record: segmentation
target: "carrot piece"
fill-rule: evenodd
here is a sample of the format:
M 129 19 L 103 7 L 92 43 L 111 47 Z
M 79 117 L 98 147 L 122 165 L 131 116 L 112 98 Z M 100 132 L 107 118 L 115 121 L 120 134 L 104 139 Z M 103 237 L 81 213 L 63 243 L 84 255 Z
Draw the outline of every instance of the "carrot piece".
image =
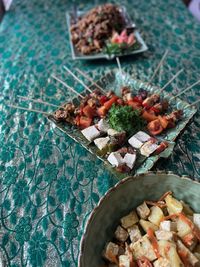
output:
M 92 122 L 92 118 L 84 117 L 86 116 L 81 116 L 79 122 L 79 127 L 82 129 L 84 129 L 90 126 Z
M 95 110 L 91 107 L 88 105 L 86 105 L 83 109 L 83 114 L 87 117 L 89 118 L 93 118 L 95 115 Z
M 118 98 L 116 95 L 113 95 L 110 100 L 106 101 L 104 104 L 105 109 L 108 110 L 112 107 L 113 104 L 117 102 Z
M 106 106 L 101 106 L 103 107 L 98 108 L 97 113 L 99 116 L 100 117 L 105 117 L 107 113 L 107 111 L 105 107 Z
M 160 257 L 159 248 L 157 240 L 152 229 L 153 228 L 149 228 L 147 231 L 147 235 L 148 235 L 153 248 L 155 253 L 158 259 Z

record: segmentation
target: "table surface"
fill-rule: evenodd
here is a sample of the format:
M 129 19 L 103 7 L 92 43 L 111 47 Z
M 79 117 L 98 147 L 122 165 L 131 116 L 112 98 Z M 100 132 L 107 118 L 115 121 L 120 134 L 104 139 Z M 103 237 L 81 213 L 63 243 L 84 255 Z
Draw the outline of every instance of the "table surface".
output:
M 95 80 L 111 69 L 116 67 L 115 61 L 100 61 L 96 62 L 74 61 L 71 58 L 65 13 L 73 7 L 73 1 L 57 0 L 25 1 L 14 1 L 10 10 L 5 16 L 0 26 L 0 165 L 0 259 L 12 267 L 23 266 L 77 266 L 80 240 L 86 220 L 99 199 L 118 179 L 110 174 L 105 168 L 103 164 L 78 144 L 50 124 L 43 115 L 16 110 L 7 107 L 5 103 L 17 103 L 17 95 L 39 98 L 54 104 L 59 104 L 66 100 L 69 96 L 65 88 L 53 81 L 50 77 L 51 73 L 56 73 L 79 91 L 83 90 L 67 74 L 62 68 L 64 64 L 69 65 L 72 70 L 75 66 L 90 73 Z M 149 47 L 149 51 L 139 56 L 122 58 L 121 62 L 124 69 L 132 73 L 134 77 L 148 81 L 165 50 L 169 49 L 169 55 L 157 78 L 153 79 L 155 84 L 165 84 L 180 68 L 184 68 L 184 72 L 167 90 L 174 93 L 178 92 L 199 78 L 200 56 L 200 25 L 188 12 L 181 0 L 177 1 L 172 0 L 130 1 L 121 1 L 127 7 L 140 29 Z M 159 162 L 154 169 L 169 170 L 181 175 L 188 175 L 196 179 L 200 179 L 200 149 L 199 114 L 179 138 L 173 154 L 168 161 Z M 182 97 L 191 102 L 200 97 L 198 86 Z M 23 106 L 52 112 L 53 108 L 33 103 L 20 102 Z M 79 8 L 88 8 L 93 5 L 87 1 L 80 1 Z

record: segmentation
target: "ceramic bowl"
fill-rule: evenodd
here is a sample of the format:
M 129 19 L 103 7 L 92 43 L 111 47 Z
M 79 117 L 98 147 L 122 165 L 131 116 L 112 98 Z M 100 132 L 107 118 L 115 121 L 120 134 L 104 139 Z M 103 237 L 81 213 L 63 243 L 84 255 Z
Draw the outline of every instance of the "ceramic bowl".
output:
M 150 172 L 149 173 L 127 178 L 121 181 L 108 191 L 104 197 L 100 201 L 97 207 L 93 211 L 86 226 L 84 234 L 82 238 L 79 259 L 79 267 L 99 267 L 103 265 L 102 252 L 106 242 L 110 241 L 119 222 L 120 218 L 129 213 L 133 209 L 135 208 L 145 200 L 154 200 L 159 199 L 160 196 L 167 191 L 171 190 L 176 198 L 181 199 L 188 203 L 196 212 L 200 212 L 200 183 L 194 181 L 185 177 L 180 177 L 174 174 L 160 172 L 156 173 Z

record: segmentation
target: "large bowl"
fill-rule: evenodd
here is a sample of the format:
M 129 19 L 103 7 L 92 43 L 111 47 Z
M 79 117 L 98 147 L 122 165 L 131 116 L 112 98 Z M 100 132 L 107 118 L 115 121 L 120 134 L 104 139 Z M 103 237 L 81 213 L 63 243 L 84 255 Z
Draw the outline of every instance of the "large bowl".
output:
M 110 189 L 104 197 L 100 201 L 97 207 L 93 211 L 88 221 L 84 234 L 82 238 L 79 259 L 79 267 L 99 267 L 103 265 L 102 255 L 102 251 L 106 243 L 107 242 L 112 239 L 115 230 L 119 222 L 120 218 L 127 214 L 145 200 L 154 200 L 159 199 L 164 192 L 171 190 L 176 198 L 181 199 L 188 203 L 196 212 L 200 212 L 200 183 L 194 181 L 185 177 L 180 177 L 174 174 L 160 172 L 156 173 L 150 172 L 149 173 L 127 178 L 123 180 Z

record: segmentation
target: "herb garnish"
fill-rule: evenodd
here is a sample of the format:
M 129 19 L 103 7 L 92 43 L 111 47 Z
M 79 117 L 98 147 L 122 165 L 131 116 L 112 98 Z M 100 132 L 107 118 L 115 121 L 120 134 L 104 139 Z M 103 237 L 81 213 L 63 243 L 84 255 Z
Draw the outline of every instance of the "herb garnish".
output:
M 119 132 L 126 131 L 128 135 L 133 134 L 144 128 L 145 123 L 143 119 L 140 115 L 140 110 L 133 110 L 131 106 L 119 106 L 113 105 L 111 109 L 109 110 L 108 117 L 109 123 L 112 128 Z

